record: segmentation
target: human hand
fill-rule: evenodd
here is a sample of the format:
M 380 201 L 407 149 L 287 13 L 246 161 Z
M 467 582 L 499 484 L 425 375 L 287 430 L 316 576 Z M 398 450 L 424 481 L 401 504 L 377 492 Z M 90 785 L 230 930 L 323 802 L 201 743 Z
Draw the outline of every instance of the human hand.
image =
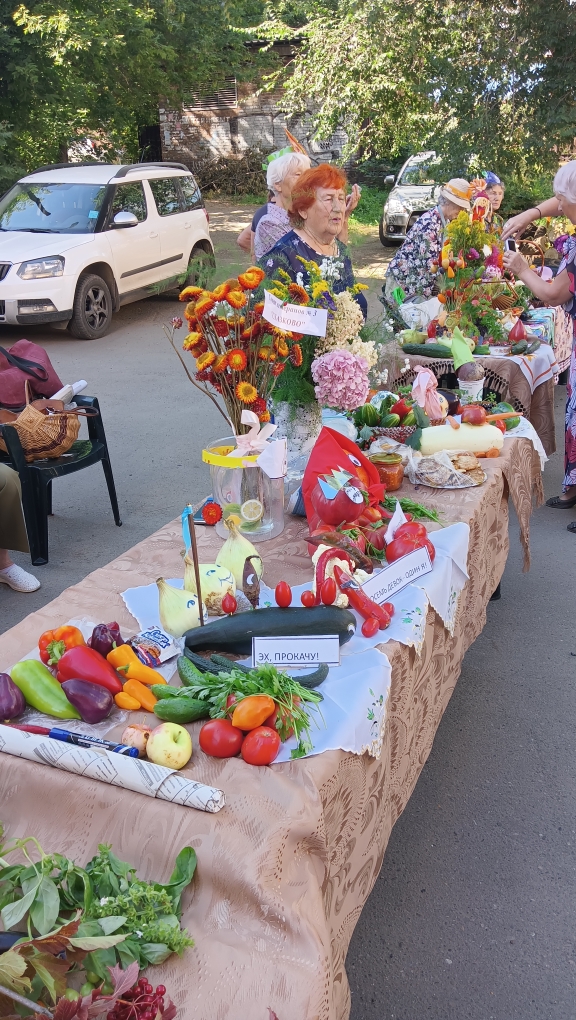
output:
M 348 218 L 357 206 L 361 196 L 361 189 L 358 184 L 354 184 L 349 195 L 347 196 L 345 213 L 345 217 Z
M 513 251 L 505 250 L 503 254 L 503 260 L 504 268 L 508 271 L 519 277 L 523 271 L 530 268 L 529 264 L 522 254 L 518 251 Z
M 502 237 L 503 241 L 511 237 L 516 237 L 522 234 L 523 232 L 536 217 L 536 209 L 530 209 L 509 219 L 505 223 L 503 228 Z

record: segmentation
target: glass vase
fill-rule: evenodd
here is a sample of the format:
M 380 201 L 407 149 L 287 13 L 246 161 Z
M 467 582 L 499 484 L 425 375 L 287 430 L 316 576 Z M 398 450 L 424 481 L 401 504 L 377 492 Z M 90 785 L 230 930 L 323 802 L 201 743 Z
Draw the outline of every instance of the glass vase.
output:
M 309 455 L 322 429 L 322 411 L 320 405 L 316 402 L 295 406 L 287 402 L 279 401 L 273 405 L 274 422 L 279 426 L 273 438 L 287 438 L 287 462 L 289 467 L 298 459 Z
M 236 439 L 232 436 L 210 442 L 202 452 L 202 460 L 210 466 L 213 499 L 222 507 L 224 518 L 215 525 L 217 534 L 226 539 L 231 534 L 223 520 L 232 518 L 242 534 L 255 544 L 269 540 L 280 534 L 284 528 L 284 478 L 270 478 L 256 463 L 258 455 L 247 457 L 228 457 L 236 447 Z

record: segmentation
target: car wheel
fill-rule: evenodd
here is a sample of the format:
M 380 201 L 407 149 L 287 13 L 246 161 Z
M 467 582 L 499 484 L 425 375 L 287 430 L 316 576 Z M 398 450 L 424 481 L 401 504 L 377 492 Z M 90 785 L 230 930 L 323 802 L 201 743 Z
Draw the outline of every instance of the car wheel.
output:
M 384 218 L 382 217 L 379 224 L 379 235 L 381 244 L 386 247 L 387 245 L 387 241 L 385 237 L 385 229 Z
M 210 278 L 216 267 L 215 257 L 211 249 L 209 252 L 200 246 L 196 246 L 191 253 L 188 265 L 187 275 L 183 287 L 193 285 L 206 287 Z
M 100 277 L 94 274 L 88 274 L 80 277 L 77 287 L 74 301 L 73 314 L 69 324 L 69 330 L 77 339 L 90 340 L 98 338 L 106 334 L 110 326 L 112 318 L 112 297 L 107 283 Z

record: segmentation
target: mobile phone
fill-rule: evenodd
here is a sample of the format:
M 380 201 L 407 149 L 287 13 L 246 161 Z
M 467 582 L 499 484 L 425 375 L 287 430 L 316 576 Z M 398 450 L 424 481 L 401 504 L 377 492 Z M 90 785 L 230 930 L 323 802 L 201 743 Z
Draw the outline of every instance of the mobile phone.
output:
M 512 238 L 508 238 L 504 243 L 505 250 L 511 251 L 515 252 L 517 249 L 515 240 Z

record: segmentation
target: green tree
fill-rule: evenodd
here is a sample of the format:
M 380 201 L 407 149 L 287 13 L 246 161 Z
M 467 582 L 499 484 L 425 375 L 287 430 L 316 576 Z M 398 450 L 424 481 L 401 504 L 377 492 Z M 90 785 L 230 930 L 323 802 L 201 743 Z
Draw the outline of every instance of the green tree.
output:
M 0 135 L 0 150 L 6 165 L 27 166 L 62 158 L 71 142 L 89 133 L 99 134 L 113 149 L 133 158 L 137 151 L 137 125 L 156 122 L 159 104 L 179 105 L 184 90 L 222 81 L 230 72 L 244 78 L 253 59 L 245 44 L 247 23 L 260 20 L 262 10 L 256 0 L 232 0 L 218 5 L 209 0 L 30 0 L 25 4 L 0 0 L 0 123 L 5 134 Z
M 492 6 L 478 0 L 376 0 L 281 0 L 272 7 L 261 33 L 268 38 L 298 38 L 293 61 L 272 76 L 271 85 L 284 81 L 286 109 L 291 112 L 312 112 L 319 137 L 327 136 L 340 124 L 348 130 L 352 147 L 367 155 L 394 158 L 404 149 L 434 148 L 445 156 L 445 172 L 461 171 L 467 166 L 484 170 L 488 165 L 516 175 L 551 168 L 576 135 L 576 54 L 572 45 L 576 28 L 576 6 L 566 0 L 508 0 Z

